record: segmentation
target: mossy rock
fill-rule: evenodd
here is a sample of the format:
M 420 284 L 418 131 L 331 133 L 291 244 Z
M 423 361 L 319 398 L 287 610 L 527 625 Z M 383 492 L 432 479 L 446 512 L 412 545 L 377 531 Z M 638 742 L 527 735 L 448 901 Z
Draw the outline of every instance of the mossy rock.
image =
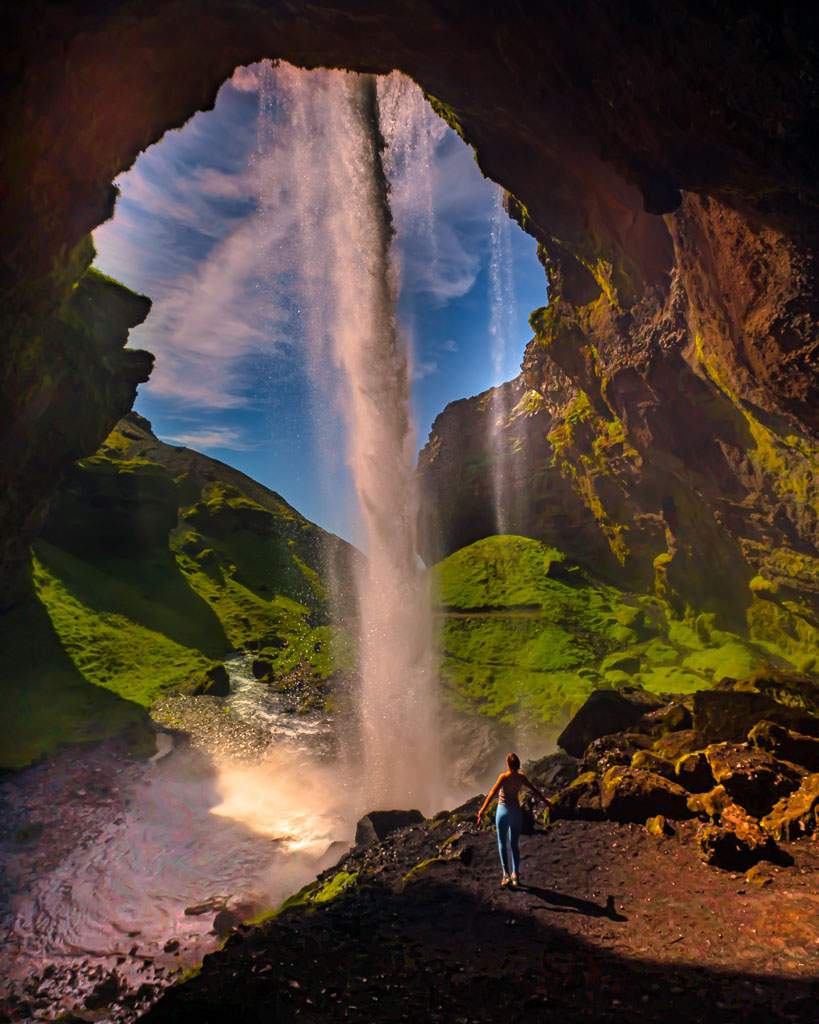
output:
M 754 747 L 768 752 L 779 759 L 794 763 L 812 772 L 819 771 L 819 739 L 792 731 L 777 723 L 763 720 L 753 727 L 748 735 L 748 741 Z
M 568 786 L 561 790 L 552 800 L 547 820 L 567 819 L 572 820 L 602 820 L 604 816 L 602 810 L 598 773 L 590 771 L 580 775 Z
M 693 815 L 715 821 L 721 816 L 723 810 L 732 803 L 732 799 L 723 786 L 717 785 L 708 792 L 691 794 L 688 798 L 687 805 Z
M 640 655 L 628 652 L 621 652 L 608 655 L 601 664 L 601 671 L 605 674 L 617 671 L 624 673 L 628 676 L 635 674 L 639 671 L 641 663 Z
M 673 764 L 650 750 L 639 750 L 633 756 L 630 763 L 630 767 L 637 770 L 642 770 L 652 772 L 665 778 L 675 781 L 675 769 Z
M 712 790 L 716 783 L 706 755 L 704 751 L 695 751 L 680 756 L 674 765 L 674 773 L 677 781 L 688 791 L 694 793 L 704 793 Z
M 778 760 L 766 751 L 755 749 L 746 744 L 722 743 L 705 747 L 705 754 L 715 782 L 724 787 L 733 801 L 757 818 L 766 814 L 780 798 L 789 794 L 799 787 L 802 775 L 794 766 Z
M 819 825 L 819 773 L 811 773 L 803 779 L 798 789 L 776 803 L 769 813 L 761 821 L 761 825 L 765 832 L 777 840 L 793 840 L 803 835 L 814 833 Z
M 696 841 L 701 858 L 708 864 L 728 870 L 746 870 L 761 860 L 775 856 L 776 848 L 771 838 L 745 810 L 735 804 L 730 804 L 722 810 L 720 824 L 705 824 L 698 827 Z
M 760 720 L 769 720 L 811 735 L 819 729 L 819 718 L 801 710 L 780 704 L 764 693 L 732 689 L 719 689 L 711 691 L 701 691 L 693 694 L 692 713 L 694 728 L 701 733 L 708 744 L 722 741 L 743 742 L 750 731 Z
M 766 662 L 766 657 L 755 652 L 748 646 L 738 641 L 732 641 L 719 647 L 696 651 L 684 658 L 682 664 L 684 668 L 713 678 L 717 682 L 724 678 L 741 679 L 749 675 Z
M 684 819 L 693 816 L 687 805 L 688 794 L 680 785 L 652 772 L 622 767 L 613 767 L 606 772 L 600 783 L 602 809 L 608 818 L 622 822 L 635 822 L 644 823 L 648 818 L 661 814 L 670 819 Z
M 681 756 L 703 748 L 706 744 L 701 733 L 694 729 L 682 729 L 662 736 L 655 742 L 652 749 L 655 753 L 669 761 L 676 762 Z

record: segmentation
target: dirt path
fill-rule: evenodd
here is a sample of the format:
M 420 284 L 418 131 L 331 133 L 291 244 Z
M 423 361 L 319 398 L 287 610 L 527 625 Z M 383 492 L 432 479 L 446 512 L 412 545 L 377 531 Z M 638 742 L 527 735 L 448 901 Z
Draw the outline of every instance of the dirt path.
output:
M 789 846 L 794 866 L 768 869 L 772 880 L 764 886 L 701 864 L 692 845 L 693 825 L 682 825 L 674 836 L 659 839 L 648 835 L 641 826 L 561 821 L 546 832 L 522 839 L 524 890 L 500 891 L 494 833 L 460 825 L 463 837 L 444 848 L 454 859 L 434 862 L 405 881 L 411 867 L 436 854 L 452 829 L 452 819 L 403 831 L 381 846 L 347 858 L 340 867 L 359 874 L 356 884 L 331 902 L 286 911 L 270 924 L 235 936 L 224 951 L 207 958 L 200 977 L 166 994 L 146 1021 L 445 1021 L 450 1022 L 538 1020 L 736 1022 L 808 1021 L 815 1012 L 819 961 L 819 844 L 807 841 Z

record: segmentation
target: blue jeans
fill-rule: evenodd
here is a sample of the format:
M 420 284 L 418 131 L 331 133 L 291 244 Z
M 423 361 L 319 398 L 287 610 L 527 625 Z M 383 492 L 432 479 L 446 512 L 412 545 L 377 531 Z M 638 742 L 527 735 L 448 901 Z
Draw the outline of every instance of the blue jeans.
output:
M 496 823 L 499 853 L 502 868 L 505 875 L 519 873 L 519 839 L 522 822 L 522 813 L 520 807 L 507 805 L 499 802 L 497 808 Z M 507 839 L 511 850 L 511 872 L 508 867 Z

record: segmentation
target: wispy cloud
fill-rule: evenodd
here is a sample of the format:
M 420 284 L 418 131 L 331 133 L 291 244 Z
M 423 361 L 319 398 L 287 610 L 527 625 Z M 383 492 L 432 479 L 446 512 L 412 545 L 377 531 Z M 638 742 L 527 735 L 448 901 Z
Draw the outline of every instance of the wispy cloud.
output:
M 259 443 L 254 443 L 247 440 L 242 430 L 238 428 L 217 426 L 209 429 L 196 430 L 175 434 L 165 434 L 162 439 L 166 441 L 197 449 L 218 449 L 236 451 L 251 451 L 259 447 Z

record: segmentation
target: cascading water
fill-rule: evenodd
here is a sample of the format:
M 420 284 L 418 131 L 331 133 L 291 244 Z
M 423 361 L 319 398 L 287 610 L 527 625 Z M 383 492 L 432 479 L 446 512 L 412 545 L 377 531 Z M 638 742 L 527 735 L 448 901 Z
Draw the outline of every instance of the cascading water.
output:
M 346 458 L 351 471 L 363 525 L 367 558 L 356 579 L 359 617 L 361 768 L 356 784 L 366 808 L 411 805 L 434 810 L 439 779 L 435 703 L 435 668 L 429 603 L 416 552 L 415 440 L 410 409 L 409 349 L 396 320 L 397 275 L 392 252 L 393 230 L 376 78 L 332 70 L 305 74 L 283 65 L 271 70 L 282 98 L 292 199 L 298 222 L 296 266 L 314 381 L 326 400 L 341 379 L 340 409 L 345 431 Z M 394 118 L 388 128 L 393 141 L 396 135 Z
M 511 224 L 503 204 L 503 191 L 497 188 L 491 219 L 489 280 L 490 286 L 490 329 L 494 386 L 489 394 L 488 448 L 491 454 L 491 479 L 495 518 L 495 533 L 502 534 L 509 532 L 511 492 L 509 471 L 510 455 L 505 442 L 504 431 L 510 411 L 509 389 L 503 386 L 507 374 L 506 366 L 512 334 L 514 287 L 512 273 Z

